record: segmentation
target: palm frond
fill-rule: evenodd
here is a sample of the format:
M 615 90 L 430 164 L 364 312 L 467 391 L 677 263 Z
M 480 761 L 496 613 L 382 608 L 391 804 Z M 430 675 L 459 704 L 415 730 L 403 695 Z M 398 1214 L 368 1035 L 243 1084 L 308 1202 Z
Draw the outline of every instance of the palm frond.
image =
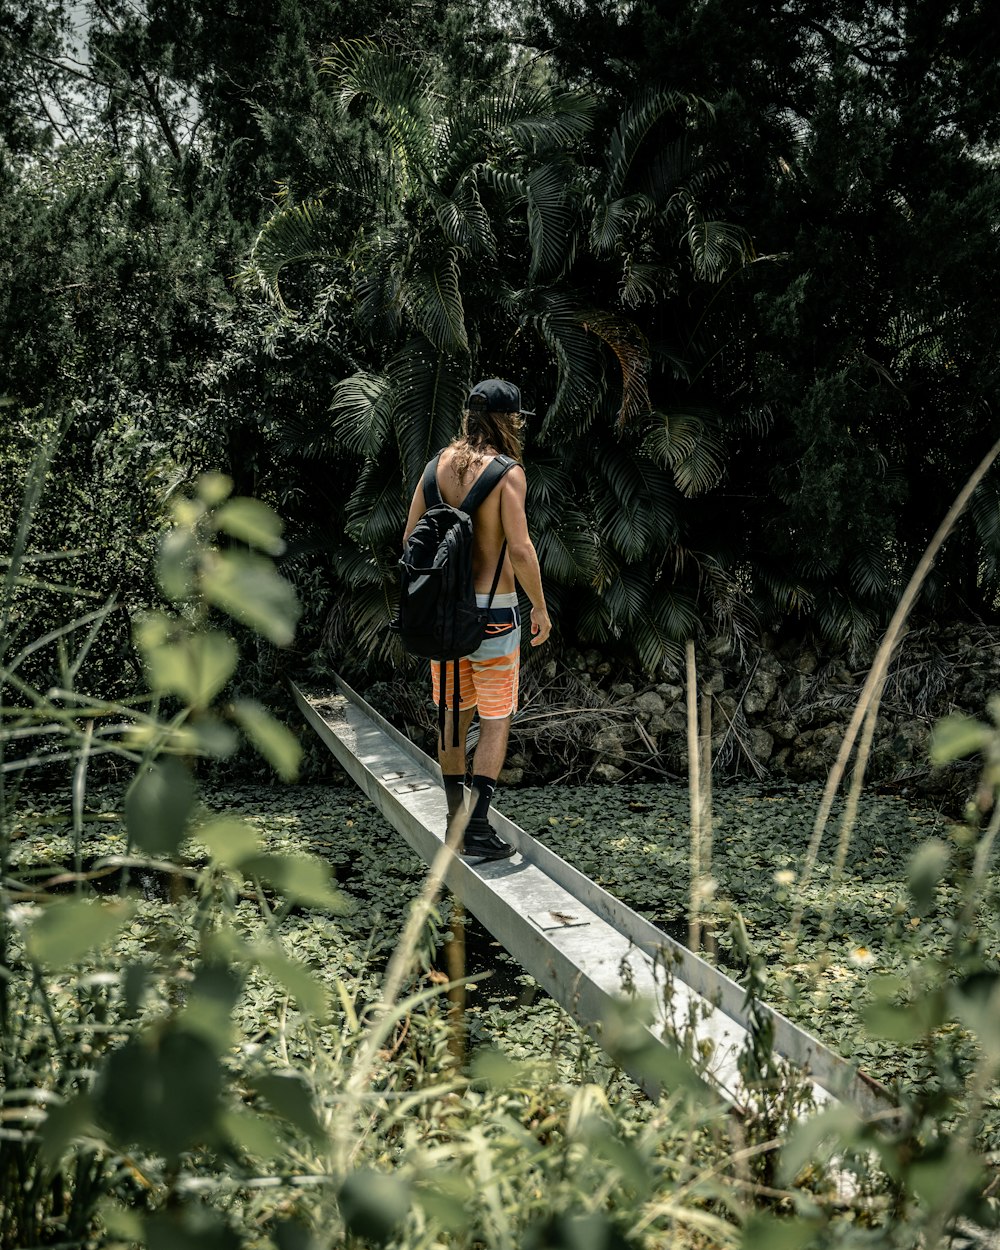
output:
M 742 229 L 727 222 L 707 220 L 703 218 L 696 204 L 690 202 L 688 209 L 689 228 L 685 236 L 690 252 L 696 276 L 710 282 L 720 281 L 732 266 L 745 264 L 754 257 L 754 250 L 748 234 Z
M 778 616 L 801 615 L 814 608 L 814 596 L 808 587 L 804 585 L 801 579 L 791 578 L 769 566 L 754 564 L 751 574 L 753 600 L 761 609 L 776 608 Z
M 567 500 L 557 516 L 550 518 L 547 524 L 537 529 L 536 547 L 543 574 L 564 585 L 592 582 L 595 569 L 598 544 L 597 538 L 584 515 L 572 501 Z
M 424 338 L 414 335 L 388 364 L 386 372 L 391 384 L 393 399 L 393 417 L 407 490 L 412 489 L 429 458 L 457 435 L 467 384 L 468 360 L 463 357 L 454 357 L 438 351 Z
M 987 479 L 977 489 L 972 498 L 969 509 L 980 550 L 982 569 L 981 579 L 988 584 L 995 583 L 1000 575 L 1000 488 L 995 481 Z
M 508 102 L 499 98 L 495 100 L 495 130 L 507 133 L 521 149 L 531 152 L 559 151 L 571 146 L 586 136 L 592 126 L 597 104 L 595 99 L 580 92 L 556 92 L 544 87 L 532 87 L 510 93 L 515 97 Z M 507 120 L 500 120 L 505 112 Z
M 436 193 L 432 194 L 435 214 L 446 240 L 452 245 L 471 257 L 482 255 L 495 256 L 497 246 L 495 236 L 489 216 L 482 203 L 475 178 L 467 177 L 462 180 L 451 197 Z
M 648 608 L 638 614 L 632 626 L 631 635 L 632 643 L 641 664 L 647 672 L 654 673 L 667 663 L 674 664 L 680 659 L 683 644 L 697 633 L 699 618 L 697 603 L 688 593 L 674 588 L 657 587 L 652 594 Z
M 647 568 L 633 566 L 622 569 L 606 588 L 604 594 L 613 628 L 618 636 L 629 636 L 635 623 L 647 608 L 651 595 L 651 586 Z
M 453 249 L 432 268 L 411 274 L 405 288 L 405 296 L 410 314 L 415 325 L 436 349 L 443 353 L 468 352 L 468 340 L 461 292 L 457 251 Z
M 672 141 L 658 143 L 656 148 L 635 172 L 635 183 L 651 201 L 663 208 L 670 204 L 679 187 L 683 186 L 692 175 L 693 162 L 690 132 L 686 131 Z
M 661 551 L 676 539 L 678 528 L 675 490 L 667 474 L 647 458 L 634 456 L 623 449 L 606 449 L 599 462 L 594 481 L 594 506 L 599 529 L 605 540 L 628 562 L 639 560 L 655 551 Z M 604 483 L 608 490 L 597 489 L 599 483 Z
M 291 314 L 282 297 L 278 281 L 281 270 L 291 264 L 323 258 L 324 250 L 320 230 L 324 209 L 321 199 L 313 199 L 278 209 L 265 224 L 254 241 L 247 264 L 236 280 L 242 285 L 255 283 L 271 301 L 286 313 Z
M 870 545 L 856 554 L 850 562 L 849 571 L 851 585 L 861 597 L 875 599 L 885 595 L 890 583 L 890 578 L 885 551 Z
M 528 235 L 531 251 L 528 279 L 529 284 L 534 282 L 541 276 L 553 276 L 563 268 L 566 262 L 569 241 L 575 218 L 565 195 L 565 171 L 560 165 L 550 164 L 534 169 L 526 178 Z
M 385 573 L 380 567 L 370 552 L 353 547 L 340 547 L 332 553 L 332 565 L 337 576 L 351 592 L 362 587 L 381 586 L 386 579 Z
M 387 579 L 379 583 L 358 587 L 351 592 L 346 607 L 346 623 L 350 639 L 371 657 L 383 660 L 391 659 L 399 645 L 395 635 L 387 628 L 395 615 L 396 605 L 395 584 Z
M 472 171 L 480 184 L 493 190 L 501 198 L 503 211 L 509 212 L 527 199 L 527 188 L 521 176 L 508 170 L 497 169 L 487 164 L 478 164 Z
M 650 412 L 647 378 L 650 355 L 646 337 L 635 323 L 618 314 L 600 311 L 583 314 L 585 329 L 596 336 L 614 353 L 620 368 L 622 388 L 622 398 L 618 416 L 619 426 L 641 413 Z
M 594 339 L 584 328 L 578 306 L 565 294 L 553 291 L 536 293 L 533 309 L 522 313 L 522 325 L 537 332 L 554 357 L 557 365 L 557 387 L 542 427 L 542 434 L 546 433 L 553 423 L 592 414 L 603 387 L 603 367 Z
M 638 97 L 623 113 L 611 137 L 608 148 L 606 193 L 608 199 L 617 199 L 621 194 L 638 153 L 645 140 L 665 115 L 687 107 L 690 99 L 677 91 L 651 88 Z
M 622 252 L 623 241 L 628 232 L 642 217 L 652 214 L 656 205 L 645 195 L 634 194 L 629 196 L 612 200 L 603 199 L 593 207 L 589 232 L 589 240 L 592 251 L 598 256 L 612 255 Z
M 383 461 L 370 460 L 364 465 L 355 488 L 345 506 L 346 533 L 363 548 L 378 549 L 384 546 L 398 546 L 404 528 L 406 509 L 402 496 L 398 468 L 388 472 Z
M 618 554 L 604 538 L 599 527 L 597 531 L 599 540 L 595 560 L 595 569 L 592 581 L 592 586 L 597 593 L 603 595 L 607 589 L 621 574 L 622 562 Z
M 561 506 L 562 501 L 573 496 L 573 483 L 564 461 L 540 450 L 533 455 L 525 467 L 527 483 L 527 508 L 530 516 L 535 517 L 540 509 L 545 509 L 547 513 Z
M 598 594 L 592 594 L 585 599 L 578 612 L 576 623 L 576 632 L 581 640 L 600 643 L 608 641 L 614 636 L 610 613 L 603 597 Z
M 335 435 L 346 449 L 369 459 L 379 455 L 390 433 L 392 426 L 392 397 L 390 387 L 386 377 L 362 372 L 341 380 L 334 389 L 330 407 Z
M 626 256 L 624 263 L 620 289 L 620 296 L 623 306 L 634 309 L 644 303 L 654 303 L 675 292 L 677 285 L 677 272 L 673 267 L 662 263 L 637 262 L 630 256 Z
M 656 463 L 673 471 L 677 486 L 687 496 L 703 493 L 718 484 L 723 474 L 724 447 L 718 432 L 717 418 L 706 410 L 690 409 L 684 412 L 656 413 L 655 419 L 643 441 L 643 450 Z
M 429 62 L 417 63 L 370 40 L 341 41 L 322 63 L 323 71 L 332 75 L 338 83 L 334 98 L 345 117 L 356 100 L 363 99 L 370 101 L 375 117 L 387 130 L 395 157 L 404 175 L 420 178 L 433 169 L 436 141 L 431 100 L 433 75 Z
M 402 230 L 382 229 L 373 245 L 358 254 L 356 288 L 358 324 L 382 339 L 391 342 L 400 328 L 404 305 L 403 294 L 404 286 L 403 275 L 407 251 L 406 237 Z
M 857 657 L 867 648 L 878 628 L 878 617 L 875 611 L 864 608 L 853 599 L 834 589 L 828 589 L 818 596 L 814 615 L 820 633 L 829 642 L 848 647 L 849 657 Z

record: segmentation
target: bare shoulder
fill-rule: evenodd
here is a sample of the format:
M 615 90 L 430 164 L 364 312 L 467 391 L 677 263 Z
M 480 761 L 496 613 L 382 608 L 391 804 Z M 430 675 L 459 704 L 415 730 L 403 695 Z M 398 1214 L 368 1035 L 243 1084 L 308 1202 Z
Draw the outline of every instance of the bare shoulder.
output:
M 502 484 L 504 494 L 523 499 L 526 491 L 526 478 L 523 466 L 515 463 L 504 476 Z

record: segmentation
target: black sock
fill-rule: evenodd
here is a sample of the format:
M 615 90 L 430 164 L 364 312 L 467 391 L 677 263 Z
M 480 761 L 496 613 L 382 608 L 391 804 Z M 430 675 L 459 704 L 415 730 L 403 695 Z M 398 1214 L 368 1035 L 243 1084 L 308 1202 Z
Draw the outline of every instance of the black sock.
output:
M 472 790 L 477 793 L 476 802 L 471 814 L 471 820 L 475 821 L 479 820 L 486 821 L 489 807 L 493 798 L 497 783 L 496 779 L 480 775 L 474 775 L 472 781 Z
M 465 774 L 443 774 L 443 780 L 446 797 L 448 818 L 449 822 L 465 804 L 464 786 Z

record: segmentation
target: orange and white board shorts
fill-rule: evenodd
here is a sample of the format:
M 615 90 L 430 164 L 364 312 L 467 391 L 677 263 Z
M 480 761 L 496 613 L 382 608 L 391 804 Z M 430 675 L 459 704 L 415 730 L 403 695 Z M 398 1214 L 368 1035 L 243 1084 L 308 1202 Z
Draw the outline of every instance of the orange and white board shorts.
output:
M 480 719 L 503 719 L 513 714 L 518 705 L 521 626 L 517 592 L 494 595 L 489 611 L 483 641 L 473 654 L 459 660 L 459 677 L 460 711 L 478 707 Z M 432 660 L 431 665 L 433 701 L 439 707 L 442 663 Z M 454 693 L 452 662 L 448 661 L 446 678 L 446 708 L 453 711 Z M 479 607 L 486 607 L 489 598 L 488 594 L 476 594 Z

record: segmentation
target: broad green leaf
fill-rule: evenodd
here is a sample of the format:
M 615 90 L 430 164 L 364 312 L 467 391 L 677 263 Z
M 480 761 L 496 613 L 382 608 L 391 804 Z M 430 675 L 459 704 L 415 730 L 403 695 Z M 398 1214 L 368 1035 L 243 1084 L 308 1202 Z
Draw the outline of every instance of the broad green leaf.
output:
M 754 1214 L 743 1228 L 740 1244 L 741 1250 L 804 1250 L 816 1237 L 818 1229 L 816 1222 L 799 1218 L 779 1218 L 761 1214 Z
M 196 482 L 196 489 L 199 497 L 207 507 L 216 507 L 229 497 L 233 489 L 233 480 L 227 475 L 220 472 L 206 472 L 200 474 Z
M 341 1215 L 348 1230 L 354 1236 L 381 1245 L 391 1240 L 400 1229 L 410 1209 L 411 1197 L 409 1187 L 396 1177 L 368 1169 L 362 1169 L 347 1175 L 337 1195 Z
M 224 1216 L 203 1203 L 188 1203 L 176 1209 L 162 1210 L 145 1218 L 143 1243 L 146 1250 L 241 1250 L 243 1243 L 239 1235 L 228 1225 Z
M 223 1054 L 232 1043 L 233 1026 L 232 1013 L 244 981 L 228 965 L 208 964 L 199 968 L 185 1004 L 176 1017 L 178 1026 L 208 1043 L 217 1054 Z
M 141 1006 L 150 982 L 150 968 L 143 963 L 129 963 L 123 970 L 121 976 L 122 1002 L 123 1010 L 126 1017 L 134 1017 L 138 1012 Z
M 247 823 L 228 817 L 222 817 L 198 828 L 194 836 L 207 847 L 213 862 L 226 867 L 238 867 L 246 860 L 258 854 L 260 845 L 259 836 L 255 829 Z
M 235 1146 L 258 1159 L 266 1160 L 282 1156 L 287 1148 L 266 1118 L 245 1109 L 225 1111 L 221 1117 L 221 1124 L 226 1135 Z
M 239 656 L 238 648 L 232 638 L 218 630 L 187 634 L 176 640 L 168 641 L 160 636 L 160 621 L 152 620 L 142 623 L 137 632 L 137 641 L 146 661 L 151 688 L 156 692 L 174 694 L 191 707 L 197 709 L 206 708 L 227 683 L 235 670 Z
M 238 736 L 232 727 L 211 714 L 202 714 L 188 721 L 177 733 L 178 742 L 190 743 L 190 747 L 184 746 L 185 753 L 205 755 L 221 759 L 232 755 L 239 745 Z
M 853 1108 L 845 1104 L 835 1104 L 810 1116 L 797 1124 L 781 1151 L 778 1174 L 782 1184 L 791 1185 L 804 1167 L 819 1162 L 825 1163 L 832 1155 L 850 1148 L 858 1138 L 863 1128 L 863 1120 Z
M 279 1218 L 269 1221 L 269 1229 L 272 1240 L 277 1250 L 319 1250 L 319 1241 L 298 1218 Z
M 296 779 L 302 755 L 302 747 L 295 735 L 256 701 L 238 700 L 231 705 L 231 713 L 258 751 L 270 762 L 281 777 L 288 782 Z
M 324 1130 L 316 1115 L 312 1095 L 303 1079 L 295 1074 L 268 1073 L 253 1078 L 251 1083 L 256 1092 L 268 1102 L 275 1112 L 316 1143 L 322 1141 L 325 1136 Z
M 871 1003 L 863 1010 L 863 1020 L 866 1028 L 871 1035 L 902 1044 L 909 1044 L 919 1040 L 927 1033 L 927 1021 L 916 1003 L 903 1004 Z
M 222 1070 L 214 1047 L 202 1038 L 183 1029 L 171 1027 L 164 1031 L 135 1036 L 109 1055 L 99 1071 L 93 1095 L 100 1121 L 109 1129 L 118 1149 L 136 1145 L 175 1161 L 183 1151 L 210 1138 L 216 1133 L 222 1088 Z
M 268 558 L 244 552 L 228 551 L 210 553 L 203 563 L 201 586 L 205 597 L 209 602 L 263 635 L 277 646 L 288 646 L 293 639 L 300 609 L 294 587 L 278 575 Z
M 328 908 L 342 914 L 347 908 L 346 898 L 333 886 L 330 866 L 317 857 L 263 853 L 244 860 L 240 866 L 247 875 L 262 878 L 293 901 L 301 905 Z
M 240 497 L 230 500 L 214 513 L 213 519 L 216 527 L 235 538 L 259 549 L 272 556 L 279 556 L 286 548 L 281 536 L 284 527 L 281 518 L 265 503 L 257 499 Z
M 89 952 L 108 943 L 131 916 L 132 908 L 124 902 L 103 903 L 79 899 L 60 899 L 49 904 L 27 932 L 27 945 L 30 956 L 39 963 L 52 967 L 64 967 L 76 962 Z
M 195 801 L 195 786 L 189 770 L 177 759 L 167 758 L 142 768 L 129 790 L 125 802 L 125 818 L 131 841 L 151 855 L 167 856 L 175 854 L 184 838 L 187 822 Z
M 448 1232 L 456 1234 L 464 1232 L 470 1226 L 476 1196 L 468 1179 L 457 1172 L 438 1171 L 433 1176 L 419 1182 L 414 1191 L 414 1197 L 429 1218 Z
M 948 987 L 948 1001 L 953 1013 L 966 1027 L 976 1034 L 980 1045 L 987 1056 L 995 1062 L 1000 1058 L 1000 974 L 993 971 L 984 970 L 964 978 L 962 982 Z
M 136 1210 L 124 1206 L 109 1198 L 104 1198 L 99 1204 L 100 1219 L 104 1229 L 110 1237 L 127 1242 L 140 1242 L 143 1237 L 143 1218 Z
M 959 1207 L 963 1195 L 980 1191 L 986 1180 L 982 1160 L 971 1152 L 952 1143 L 936 1157 L 929 1157 L 916 1161 L 909 1170 L 910 1182 L 917 1196 L 929 1211 L 946 1210 L 954 1211 Z
M 90 1129 L 93 1122 L 93 1106 L 89 1093 L 82 1093 L 62 1103 L 49 1107 L 40 1132 L 42 1157 L 47 1166 L 51 1167 L 58 1163 L 73 1140 Z
M 994 731 L 984 724 L 964 715 L 951 715 L 937 722 L 933 729 L 930 748 L 930 759 L 934 765 L 943 765 L 985 749 L 994 735 Z
M 472 1072 L 474 1079 L 486 1081 L 492 1088 L 503 1089 L 516 1085 L 524 1073 L 523 1067 L 497 1049 L 481 1045 L 473 1055 Z
M 154 745 L 160 745 L 165 752 L 182 756 L 208 756 L 221 759 L 232 755 L 239 744 L 239 736 L 234 728 L 210 714 L 202 713 L 183 724 L 169 727 L 158 722 L 130 727 L 125 737 L 126 744 L 139 750 L 145 750 Z
M 157 574 L 160 585 L 168 599 L 177 602 L 190 599 L 194 593 L 197 546 L 192 532 L 187 527 L 178 527 L 165 532 L 160 541 L 157 562 Z
M 927 841 L 913 856 L 908 869 L 908 887 L 916 909 L 921 914 L 925 914 L 934 904 L 938 884 L 946 872 L 950 857 L 949 849 L 941 839 L 934 838 Z
M 328 992 L 319 980 L 302 964 L 294 961 L 274 950 L 256 948 L 253 953 L 256 963 L 277 981 L 298 1003 L 301 1009 L 311 1015 L 322 1017 L 327 1016 L 329 1005 Z
M 180 495 L 172 497 L 171 506 L 171 512 L 177 526 L 189 529 L 193 529 L 204 516 L 206 511 L 205 505 L 201 500 Z

